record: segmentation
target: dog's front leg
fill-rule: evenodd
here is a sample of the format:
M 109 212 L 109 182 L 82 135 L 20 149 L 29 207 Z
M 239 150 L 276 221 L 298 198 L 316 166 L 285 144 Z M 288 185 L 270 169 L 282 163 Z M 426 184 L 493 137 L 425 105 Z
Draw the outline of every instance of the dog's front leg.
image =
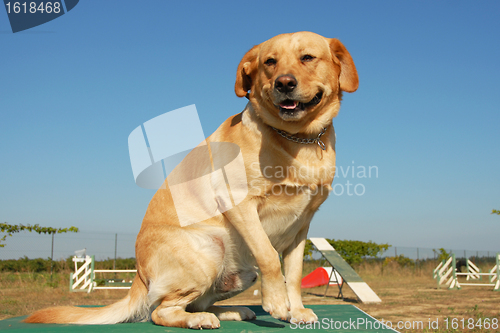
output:
M 303 264 L 304 250 L 308 231 L 308 227 L 304 227 L 297 235 L 294 241 L 283 253 L 284 267 L 286 282 L 286 286 L 291 305 L 291 322 L 297 323 L 302 322 L 313 322 L 318 321 L 318 318 L 314 312 L 310 309 L 304 308 L 301 296 L 301 284 Z
M 256 208 L 256 204 L 249 199 L 241 203 L 237 206 L 225 212 L 224 214 L 246 243 L 254 257 L 261 272 L 262 278 L 262 305 L 264 310 L 271 314 L 274 318 L 289 321 L 291 317 L 290 312 L 290 305 L 285 284 L 284 278 L 281 272 L 281 266 L 278 252 L 275 250 L 263 228 Z

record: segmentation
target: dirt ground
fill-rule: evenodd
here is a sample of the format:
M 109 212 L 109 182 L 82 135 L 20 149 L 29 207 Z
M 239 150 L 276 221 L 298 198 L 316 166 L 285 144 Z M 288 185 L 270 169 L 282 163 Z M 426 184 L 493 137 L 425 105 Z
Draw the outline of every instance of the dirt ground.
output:
M 379 320 L 390 321 L 394 328 L 401 321 L 401 327 L 414 328 L 401 330 L 407 332 L 424 332 L 424 328 L 429 332 L 434 332 L 438 330 L 429 330 L 437 321 L 439 329 L 445 331 L 447 318 L 450 328 L 454 319 L 460 329 L 462 318 L 466 327 L 469 318 L 473 318 L 476 326 L 478 318 L 500 319 L 500 292 L 493 291 L 493 286 L 464 286 L 459 290 L 449 290 L 445 287 L 437 288 L 437 282 L 430 277 L 413 278 L 409 277 L 395 277 L 391 279 L 375 280 L 364 279 L 383 301 L 379 304 L 365 304 L 358 302 L 356 296 L 346 285 L 343 289 L 344 300 L 337 298 L 339 289 L 335 286 L 329 287 L 326 297 L 324 295 L 326 288 L 322 287 L 303 290 L 302 295 L 304 304 L 352 304 Z M 237 305 L 241 304 L 256 305 L 260 304 L 260 296 L 253 296 L 253 289 L 233 298 L 219 303 L 225 305 Z M 482 330 L 476 332 L 500 332 L 500 330 Z M 465 330 L 458 329 L 457 333 Z

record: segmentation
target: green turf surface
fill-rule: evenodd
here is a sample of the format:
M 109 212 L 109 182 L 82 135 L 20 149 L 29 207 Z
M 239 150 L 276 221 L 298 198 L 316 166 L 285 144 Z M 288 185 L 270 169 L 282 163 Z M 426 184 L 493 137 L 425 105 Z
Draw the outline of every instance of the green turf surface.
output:
M 226 332 L 230 333 L 243 332 L 247 333 L 268 332 L 298 332 L 303 331 L 308 332 L 312 331 L 333 332 L 396 332 L 387 328 L 354 306 L 349 304 L 339 304 L 337 305 L 312 305 L 307 307 L 313 309 L 318 316 L 319 320 L 314 327 L 303 324 L 299 326 L 274 319 L 259 306 L 248 306 L 256 313 L 257 317 L 254 321 L 238 322 L 223 321 L 217 332 Z M 190 332 L 190 330 L 158 326 L 154 325 L 152 322 L 140 323 L 130 323 L 110 325 L 73 325 L 39 324 L 27 324 L 20 322 L 26 317 L 18 317 L 0 321 L 0 331 L 8 330 L 11 333 L 18 332 L 49 333 L 60 333 L 64 332 L 79 333 L 125 333 L 129 332 L 137 333 Z

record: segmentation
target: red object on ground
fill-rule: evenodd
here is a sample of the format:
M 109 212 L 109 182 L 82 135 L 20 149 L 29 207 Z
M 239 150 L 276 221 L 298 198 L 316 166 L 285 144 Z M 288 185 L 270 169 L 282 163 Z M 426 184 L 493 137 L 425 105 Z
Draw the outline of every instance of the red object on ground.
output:
M 303 278 L 301 284 L 301 288 L 312 288 L 314 287 L 326 285 L 329 281 L 329 275 L 326 270 L 322 267 L 319 267 Z
M 332 272 L 332 267 L 319 267 L 309 274 L 303 278 L 301 284 L 301 288 L 311 288 L 325 285 L 329 283 L 330 274 L 331 276 L 330 285 L 335 285 L 342 284 L 342 278 L 337 271 Z

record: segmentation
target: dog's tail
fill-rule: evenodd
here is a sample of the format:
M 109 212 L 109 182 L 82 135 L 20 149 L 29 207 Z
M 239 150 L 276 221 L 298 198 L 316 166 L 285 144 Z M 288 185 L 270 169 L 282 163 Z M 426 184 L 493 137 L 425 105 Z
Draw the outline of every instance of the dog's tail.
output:
M 125 322 L 131 322 L 148 321 L 150 314 L 147 295 L 147 288 L 137 274 L 131 288 L 127 296 L 118 302 L 108 306 L 91 308 L 75 307 L 66 306 L 64 307 L 56 307 L 44 309 L 36 312 L 23 321 L 27 323 L 48 323 L 81 324 L 113 324 Z

